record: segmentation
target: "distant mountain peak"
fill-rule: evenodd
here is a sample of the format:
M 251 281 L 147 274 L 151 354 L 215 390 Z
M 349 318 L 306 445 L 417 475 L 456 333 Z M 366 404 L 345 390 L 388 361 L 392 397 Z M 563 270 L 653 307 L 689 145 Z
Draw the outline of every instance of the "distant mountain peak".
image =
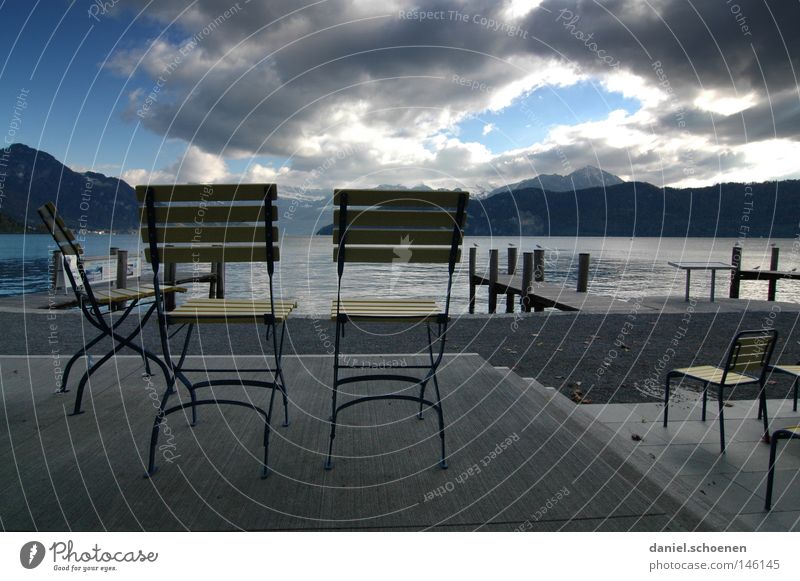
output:
M 552 174 L 541 174 L 535 177 L 497 188 L 490 193 L 492 194 L 529 188 L 536 188 L 554 192 L 574 191 L 597 187 L 608 187 L 624 183 L 621 178 L 596 167 L 587 165 L 566 175 Z

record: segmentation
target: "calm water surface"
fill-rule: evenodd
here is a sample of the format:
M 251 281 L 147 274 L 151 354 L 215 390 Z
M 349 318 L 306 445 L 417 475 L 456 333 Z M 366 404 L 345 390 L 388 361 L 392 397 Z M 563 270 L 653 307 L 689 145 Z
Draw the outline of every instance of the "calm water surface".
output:
M 546 280 L 575 288 L 578 252 L 591 253 L 590 292 L 629 300 L 642 292 L 652 295 L 683 295 L 685 275 L 668 265 L 668 261 L 730 261 L 732 247 L 737 240 L 730 238 L 664 238 L 474 237 L 465 239 L 463 257 L 454 279 L 453 312 L 466 312 L 468 292 L 468 247 L 478 244 L 478 271 L 488 269 L 488 249 L 499 248 L 501 269 L 506 265 L 506 250 L 512 243 L 522 251 L 531 251 L 538 245 L 546 249 Z M 326 313 L 336 290 L 336 274 L 330 237 L 285 237 L 282 242 L 282 261 L 276 271 L 276 294 L 298 299 L 300 313 Z M 345 287 L 349 296 L 380 297 L 443 297 L 447 277 L 441 265 L 411 265 L 348 265 L 345 272 Z M 45 291 L 48 284 L 48 257 L 53 248 L 52 239 L 45 235 L 0 235 L 0 295 Z M 781 249 L 781 270 L 800 268 L 800 247 L 791 239 L 753 239 L 744 242 L 743 266 L 768 268 L 771 242 Z M 262 265 L 228 264 L 225 295 L 232 298 L 267 292 L 266 270 Z M 136 235 L 96 235 L 88 238 L 85 244 L 87 255 L 107 255 L 111 247 L 127 249 L 132 253 L 143 250 Z M 778 301 L 800 302 L 800 282 L 785 281 L 778 284 Z M 744 282 L 741 297 L 760 299 L 766 298 L 766 283 Z M 692 284 L 693 293 L 707 296 L 709 277 L 703 273 L 694 273 Z M 486 287 L 478 290 L 478 312 L 486 312 Z M 727 275 L 719 273 L 717 295 L 727 294 Z M 189 291 L 201 296 L 208 291 L 205 284 Z

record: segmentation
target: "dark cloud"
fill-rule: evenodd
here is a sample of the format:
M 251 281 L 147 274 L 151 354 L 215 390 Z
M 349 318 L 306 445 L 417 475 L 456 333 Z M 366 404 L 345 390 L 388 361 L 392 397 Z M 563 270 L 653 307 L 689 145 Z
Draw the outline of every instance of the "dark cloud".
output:
M 157 133 L 185 140 L 207 151 L 229 156 L 255 154 L 293 157 L 292 168 L 308 172 L 354 137 L 349 129 L 375 136 L 375 151 L 361 150 L 336 167 L 335 175 L 381 163 L 403 165 L 405 143 L 392 152 L 392 140 L 428 139 L 457 121 L 460 115 L 485 110 L 504 88 L 556 65 L 601 79 L 614 70 L 630 71 L 654 87 L 670 88 L 674 97 L 656 112 L 649 131 L 661 135 L 691 134 L 728 147 L 775 137 L 795 139 L 800 128 L 796 71 L 800 69 L 800 36 L 793 31 L 800 19 L 800 2 L 766 3 L 754 0 L 702 2 L 632 0 L 545 2 L 519 20 L 508 15 L 504 2 L 465 1 L 376 3 L 331 1 L 301 10 L 295 2 L 279 1 L 231 4 L 228 0 L 199 0 L 173 24 L 169 25 L 185 7 L 185 2 L 165 0 L 151 4 L 142 1 L 126 3 L 132 10 L 147 5 L 145 15 L 168 28 L 165 35 L 174 45 L 165 53 L 146 48 L 117 56 L 113 67 L 128 74 L 139 56 L 152 81 L 165 76 L 163 94 L 144 117 L 145 126 Z M 680 180 L 680 170 L 659 171 L 659 163 L 672 163 L 653 150 L 618 148 L 594 140 L 526 156 L 495 160 L 494 166 L 530 173 L 532 166 L 547 172 L 563 169 L 565 154 L 578 168 L 588 163 L 630 176 L 645 168 Z M 755 106 L 741 114 L 720 116 L 697 110 L 692 103 L 703 89 L 728 96 L 754 94 Z M 468 163 L 469 156 L 459 148 L 416 161 L 415 167 L 473 172 L 490 171 L 492 164 Z M 726 161 L 711 150 L 697 154 L 696 171 L 717 173 Z M 404 16 L 416 8 L 439 16 L 422 22 Z M 674 107 L 685 111 L 686 127 L 676 126 Z M 457 79 L 472 79 L 486 88 L 466 86 Z M 151 89 L 146 84 L 140 87 L 142 101 Z M 656 60 L 662 66 L 660 78 L 653 68 Z M 185 57 L 179 50 L 191 46 Z

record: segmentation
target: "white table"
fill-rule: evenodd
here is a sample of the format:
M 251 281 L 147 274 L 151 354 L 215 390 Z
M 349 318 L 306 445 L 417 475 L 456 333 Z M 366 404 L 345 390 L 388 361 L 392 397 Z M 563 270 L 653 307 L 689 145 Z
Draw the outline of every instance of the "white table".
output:
M 725 270 L 732 271 L 736 269 L 733 265 L 720 262 L 670 262 L 667 264 L 686 271 L 685 301 L 689 303 L 690 297 L 690 283 L 692 270 L 705 270 L 711 272 L 710 302 L 714 302 L 715 298 L 716 270 Z

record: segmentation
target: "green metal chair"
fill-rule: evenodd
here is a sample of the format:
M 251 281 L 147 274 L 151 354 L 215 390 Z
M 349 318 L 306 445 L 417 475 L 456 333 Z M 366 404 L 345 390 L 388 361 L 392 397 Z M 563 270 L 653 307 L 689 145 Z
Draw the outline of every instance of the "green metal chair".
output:
M 287 318 L 296 305 L 296 301 L 275 298 L 273 286 L 274 265 L 280 258 L 277 206 L 273 203 L 277 198 L 276 184 L 240 184 L 235 185 L 159 185 L 137 186 L 136 193 L 141 205 L 142 219 L 141 235 L 147 246 L 145 256 L 152 266 L 159 327 L 164 361 L 171 372 L 166 390 L 153 423 L 147 474 L 152 475 L 156 472 L 155 457 L 161 424 L 169 414 L 189 408 L 193 411 L 191 425 L 197 424 L 197 406 L 223 404 L 251 408 L 265 418 L 262 478 L 269 475 L 268 455 L 273 405 L 276 392 L 282 395 L 285 427 L 289 425 L 287 388 L 282 368 L 282 352 Z M 266 263 L 269 295 L 251 299 L 217 299 L 193 298 L 167 312 L 164 307 L 164 295 L 158 282 L 161 263 L 237 262 Z M 266 324 L 267 341 L 270 337 L 276 367 L 241 370 L 234 368 L 190 368 L 184 366 L 194 326 L 200 324 Z M 252 386 L 272 390 L 266 411 L 250 401 L 217 398 L 214 394 L 208 399 L 197 400 L 196 390 L 215 386 Z M 189 390 L 192 401 L 166 407 L 177 379 Z M 169 340 L 184 329 L 185 333 L 182 351 L 176 362 L 172 359 Z M 185 374 L 194 372 L 206 374 L 231 373 L 229 377 L 193 382 Z M 241 378 L 241 372 L 270 374 L 268 381 Z
M 134 342 L 156 309 L 155 303 L 151 303 L 139 320 L 136 328 L 127 335 L 120 335 L 119 328 L 140 305 L 142 300 L 155 296 L 156 292 L 152 286 L 142 285 L 132 288 L 94 288 L 84 269 L 83 250 L 73 232 L 68 228 L 52 202 L 47 202 L 36 210 L 62 253 L 63 267 L 78 304 L 87 322 L 99 331 L 98 335 L 83 345 L 68 361 L 65 367 L 59 392 L 68 393 L 68 379 L 73 366 L 81 357 L 89 357 L 89 350 L 106 338 L 112 339 L 113 347 L 94 363 L 89 362 L 87 370 L 79 381 L 72 415 L 82 414 L 82 400 L 86 385 L 92 376 L 123 347 L 133 350 L 143 358 L 147 374 L 150 374 L 149 360 L 156 362 L 167 375 L 167 370 L 157 356 Z M 165 294 L 173 294 L 187 289 L 177 286 L 167 286 L 160 290 Z M 128 302 L 125 310 L 112 313 L 111 306 Z M 70 264 L 74 260 L 80 281 L 75 278 Z
M 675 378 L 686 378 L 703 382 L 702 421 L 706 421 L 707 393 L 709 385 L 718 385 L 718 416 L 720 428 L 720 440 L 721 452 L 725 452 L 724 415 L 724 389 L 756 383 L 759 387 L 759 417 L 763 419 L 765 440 L 769 440 L 765 382 L 768 368 L 778 334 L 776 330 L 751 330 L 738 333 L 734 338 L 728 350 L 726 361 L 723 367 L 708 365 L 696 366 L 672 370 L 667 374 L 664 405 L 664 414 L 663 427 L 667 427 L 668 421 L 670 386 L 671 380 Z
M 378 400 L 397 400 L 410 401 L 419 405 L 418 417 L 422 419 L 424 406 L 434 409 L 438 417 L 441 445 L 440 466 L 446 469 L 445 428 L 440 390 L 436 373 L 444 354 L 448 324 L 454 269 L 459 260 L 469 194 L 465 192 L 435 192 L 341 189 L 334 192 L 333 260 L 337 263 L 338 282 L 337 297 L 332 303 L 331 316 L 336 323 L 331 423 L 329 447 L 325 468 L 329 470 L 333 467 L 332 455 L 339 413 L 356 404 Z M 364 368 L 346 364 L 340 361 L 345 325 L 351 321 L 360 323 L 385 322 L 404 324 L 425 323 L 427 332 L 428 365 L 404 366 L 404 370 L 421 369 L 421 376 L 410 373 L 384 373 L 341 376 L 341 371 Z M 342 280 L 346 263 L 373 263 L 399 265 L 407 263 L 447 264 L 448 273 L 444 308 L 430 299 L 348 298 L 342 297 Z M 358 397 L 339 404 L 339 386 L 365 381 L 397 381 L 419 386 L 419 396 L 396 393 L 388 393 Z M 434 398 L 425 399 L 426 387 L 432 381 L 434 389 Z M 438 354 L 433 353 L 436 340 L 439 344 Z M 435 337 L 430 325 L 437 326 Z

